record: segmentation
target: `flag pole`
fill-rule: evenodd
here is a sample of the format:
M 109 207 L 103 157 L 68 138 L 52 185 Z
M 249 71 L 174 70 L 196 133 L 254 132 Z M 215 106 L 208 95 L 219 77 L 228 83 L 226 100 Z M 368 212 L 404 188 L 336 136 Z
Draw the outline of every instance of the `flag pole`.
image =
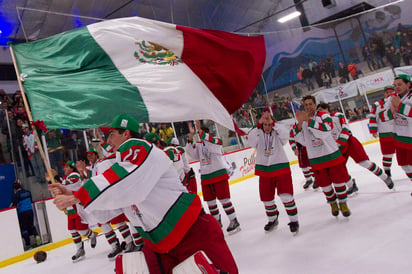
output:
M 32 124 L 33 131 L 34 136 L 36 141 L 38 145 L 39 151 L 46 168 L 51 183 L 56 183 L 49 164 L 47 160 L 46 159 L 45 153 L 41 142 L 38 135 L 35 125 L 31 123 L 33 122 L 33 121 L 29 105 L 27 99 L 21 80 L 20 74 L 17 65 L 12 45 L 9 46 L 9 47 L 16 74 L 19 87 L 21 91 L 23 101 L 25 108 L 30 124 Z

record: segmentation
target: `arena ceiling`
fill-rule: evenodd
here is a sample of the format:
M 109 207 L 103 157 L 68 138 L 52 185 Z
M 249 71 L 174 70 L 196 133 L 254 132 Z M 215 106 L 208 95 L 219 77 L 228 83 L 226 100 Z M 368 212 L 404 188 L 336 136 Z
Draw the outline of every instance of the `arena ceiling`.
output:
M 277 11 L 280 7 L 282 0 L 265 0 L 261 1 L 241 0 L 0 0 L 0 37 L 3 45 L 9 41 L 20 42 L 28 40 L 38 40 L 68 30 L 103 20 L 125 17 L 138 16 L 176 24 L 200 28 L 206 28 L 230 31 L 235 31 L 255 21 L 263 18 Z M 255 23 L 255 31 L 260 25 Z
M 309 15 L 319 13 L 319 5 L 325 0 L 0 0 L 0 44 L 4 45 L 8 42 L 22 42 L 42 39 L 61 32 L 80 27 L 103 20 L 125 17 L 136 16 L 197 28 L 205 28 L 236 32 L 259 33 L 270 25 L 270 31 L 283 27 L 276 23 L 276 19 L 284 12 L 301 4 Z M 367 2 L 373 5 L 392 1 L 394 0 L 371 0 L 367 1 L 355 0 L 328 0 L 337 2 L 341 1 L 345 5 L 355 5 L 361 2 Z

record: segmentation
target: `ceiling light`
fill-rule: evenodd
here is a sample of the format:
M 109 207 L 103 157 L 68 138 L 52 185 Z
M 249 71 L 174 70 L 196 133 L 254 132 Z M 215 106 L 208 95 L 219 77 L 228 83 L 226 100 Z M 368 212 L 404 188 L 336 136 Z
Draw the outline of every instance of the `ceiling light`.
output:
M 281 23 L 284 23 L 301 15 L 302 14 L 298 11 L 295 11 L 291 13 L 278 19 L 277 21 Z

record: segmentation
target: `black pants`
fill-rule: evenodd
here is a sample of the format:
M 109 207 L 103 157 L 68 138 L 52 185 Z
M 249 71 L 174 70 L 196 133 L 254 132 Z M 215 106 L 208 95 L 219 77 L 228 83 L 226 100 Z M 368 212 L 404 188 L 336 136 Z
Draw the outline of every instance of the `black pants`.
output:
M 35 226 L 33 221 L 34 217 L 32 209 L 27 211 L 25 211 L 18 213 L 18 217 L 20 226 L 20 229 L 26 245 L 30 245 L 30 236 L 33 235 L 37 237 L 38 233 Z

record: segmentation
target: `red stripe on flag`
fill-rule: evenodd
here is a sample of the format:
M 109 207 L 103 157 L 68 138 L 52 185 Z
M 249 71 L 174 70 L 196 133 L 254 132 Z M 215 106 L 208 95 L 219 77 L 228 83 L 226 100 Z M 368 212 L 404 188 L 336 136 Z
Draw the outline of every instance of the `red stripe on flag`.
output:
M 203 82 L 228 111 L 232 113 L 241 107 L 248 99 L 260 81 L 266 56 L 265 44 L 263 36 L 249 37 L 216 30 L 207 30 L 197 29 L 181 26 L 176 26 L 176 29 L 183 32 L 184 40 L 184 46 L 181 58 L 190 68 Z

